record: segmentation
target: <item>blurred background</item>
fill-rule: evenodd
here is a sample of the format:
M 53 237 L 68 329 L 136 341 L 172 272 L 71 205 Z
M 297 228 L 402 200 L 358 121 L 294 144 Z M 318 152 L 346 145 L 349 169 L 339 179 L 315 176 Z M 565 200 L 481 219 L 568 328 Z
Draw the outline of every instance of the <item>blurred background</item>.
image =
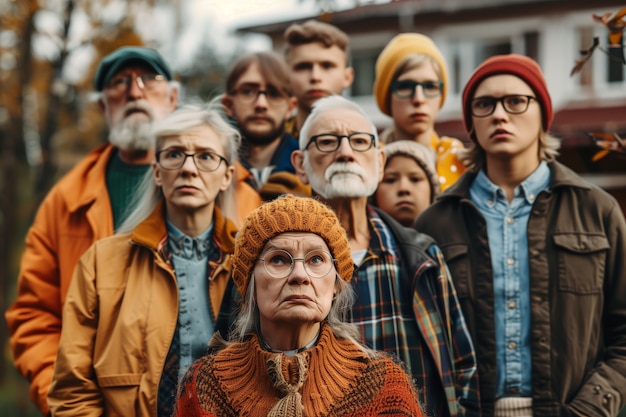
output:
M 364 107 L 381 130 L 391 121 L 377 110 L 372 94 L 375 60 L 386 43 L 399 32 L 422 32 L 433 38 L 447 59 L 450 76 L 449 95 L 439 117 L 437 132 L 467 140 L 461 120 L 460 93 L 472 70 L 489 55 L 514 52 L 536 58 L 545 74 L 556 111 L 552 132 L 562 139 L 561 161 L 615 196 L 626 213 L 626 158 L 618 152 L 602 153 L 587 133 L 596 132 L 626 136 L 626 80 L 622 41 L 610 48 L 609 28 L 593 19 L 593 15 L 614 14 L 626 5 L 619 1 L 583 0 L 231 0 L 0 0 L 0 300 L 3 313 L 15 298 L 17 276 L 24 237 L 41 200 L 54 182 L 95 146 L 106 141 L 106 125 L 93 99 L 92 79 L 100 58 L 122 45 L 145 45 L 158 49 L 171 65 L 182 87 L 183 100 L 196 99 L 208 100 L 223 92 L 223 78 L 234 59 L 246 52 L 271 49 L 283 52 L 282 32 L 291 24 L 313 18 L 334 24 L 350 35 L 355 82 L 346 94 Z M 27 383 L 14 371 L 4 317 L 0 322 L 0 408 L 3 416 L 37 416 L 28 396 Z M 588 61 L 572 74 L 576 61 L 586 57 L 583 53 L 596 39 L 600 43 Z

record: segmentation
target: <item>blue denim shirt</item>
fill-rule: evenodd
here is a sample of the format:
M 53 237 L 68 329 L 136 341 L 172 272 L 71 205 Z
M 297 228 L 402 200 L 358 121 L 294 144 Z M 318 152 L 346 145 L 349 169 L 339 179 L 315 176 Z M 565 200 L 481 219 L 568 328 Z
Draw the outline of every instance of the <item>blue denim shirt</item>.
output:
M 187 236 L 167 220 L 168 243 L 177 280 L 179 292 L 179 313 L 177 327 L 179 339 L 179 377 L 183 376 L 189 366 L 197 359 L 207 354 L 208 343 L 214 332 L 214 324 L 211 317 L 210 308 L 210 300 L 208 294 L 208 262 L 212 246 L 212 238 L 213 224 L 204 232 L 195 238 Z
M 550 172 L 546 163 L 542 162 L 536 170 L 514 190 L 514 196 L 511 202 L 507 201 L 505 192 L 489 180 L 483 170 L 479 172 L 470 188 L 470 198 L 486 219 L 494 282 L 496 356 L 497 366 L 497 387 L 496 398 L 507 396 L 531 396 L 531 328 L 529 258 L 528 253 L 527 226 L 533 203 L 540 192 L 549 188 Z

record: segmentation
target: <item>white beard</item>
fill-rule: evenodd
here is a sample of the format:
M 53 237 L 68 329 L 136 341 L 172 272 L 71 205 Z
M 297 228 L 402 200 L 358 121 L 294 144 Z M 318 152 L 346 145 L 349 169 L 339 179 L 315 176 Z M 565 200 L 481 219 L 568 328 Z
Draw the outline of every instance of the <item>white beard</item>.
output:
M 150 106 L 144 101 L 129 102 L 120 113 L 112 125 L 109 134 L 109 142 L 114 146 L 123 150 L 146 150 L 154 148 L 155 142 L 152 130 L 152 123 L 154 120 L 154 113 Z M 132 113 L 136 109 L 142 110 L 142 113 Z
M 305 153 L 303 163 L 304 168 L 310 183 L 312 189 L 318 194 L 325 199 L 344 198 L 355 198 L 368 197 L 375 193 L 378 185 L 379 169 L 378 159 L 376 160 L 373 173 L 369 174 L 358 164 L 351 162 L 346 163 L 342 162 L 336 162 L 330 165 L 326 170 L 323 179 L 316 175 L 312 168 L 308 157 L 308 153 Z

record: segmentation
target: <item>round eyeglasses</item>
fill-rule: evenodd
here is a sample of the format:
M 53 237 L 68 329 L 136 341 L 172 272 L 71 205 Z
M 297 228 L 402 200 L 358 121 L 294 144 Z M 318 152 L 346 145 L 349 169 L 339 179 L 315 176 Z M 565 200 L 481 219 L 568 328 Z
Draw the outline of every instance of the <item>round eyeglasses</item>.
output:
M 439 97 L 443 86 L 443 82 L 436 80 L 420 82 L 409 80 L 394 80 L 391 85 L 391 89 L 395 96 L 402 99 L 409 99 L 414 97 L 417 87 L 421 86 L 424 96 L 428 98 L 432 98 Z
M 301 261 L 308 276 L 312 278 L 322 278 L 328 275 L 334 265 L 335 260 L 328 251 L 320 250 L 313 250 L 308 252 L 301 258 L 295 258 L 288 252 L 284 250 L 277 249 L 266 252 L 264 257 L 257 260 L 263 262 L 265 271 L 271 276 L 275 278 L 284 278 L 290 275 L 294 268 L 296 261 Z
M 374 134 L 358 132 L 347 135 L 341 135 L 330 133 L 319 134 L 311 137 L 305 148 L 308 149 L 313 142 L 319 152 L 328 153 L 336 151 L 340 146 L 343 139 L 347 139 L 350 146 L 355 152 L 364 152 L 368 150 L 373 146 L 375 138 Z
M 228 166 L 228 161 L 220 155 L 209 151 L 203 150 L 188 154 L 179 149 L 173 149 L 171 148 L 162 150 L 156 153 L 156 161 L 160 167 L 166 170 L 177 170 L 182 168 L 187 158 L 192 157 L 196 167 L 199 171 L 210 172 L 214 171 L 218 169 L 222 161 Z
M 505 111 L 510 114 L 520 114 L 526 112 L 532 100 L 536 100 L 536 98 L 532 96 L 522 95 L 505 95 L 507 96 L 498 97 L 486 96 L 473 99 L 471 103 L 471 112 L 474 117 L 486 117 L 490 115 L 494 112 L 498 102 L 502 103 L 502 105 Z

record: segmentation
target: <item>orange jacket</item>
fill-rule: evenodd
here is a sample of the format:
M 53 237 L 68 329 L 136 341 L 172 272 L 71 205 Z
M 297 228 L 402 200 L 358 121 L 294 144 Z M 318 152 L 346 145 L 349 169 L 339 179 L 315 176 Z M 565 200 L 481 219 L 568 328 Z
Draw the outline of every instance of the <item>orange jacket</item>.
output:
M 235 196 L 237 208 L 237 219 L 232 219 L 239 228 L 243 225 L 243 221 L 248 214 L 256 208 L 260 206 L 263 203 L 260 194 L 245 180 L 253 175 L 238 161 L 235 164 L 235 179 L 236 183 L 235 188 L 236 196 Z
M 434 133 L 430 145 L 435 151 L 437 155 L 436 167 L 440 182 L 440 188 L 442 192 L 455 183 L 458 179 L 467 169 L 459 157 L 457 153 L 465 148 L 463 142 L 457 138 L 445 136 L 440 137 Z
M 114 148 L 107 144 L 99 147 L 90 153 L 52 188 L 40 206 L 33 223 L 26 237 L 25 251 L 22 256 L 18 284 L 18 294 L 15 302 L 5 314 L 10 334 L 10 345 L 12 349 L 16 368 L 30 383 L 30 396 L 43 415 L 50 413 L 46 400 L 51 380 L 60 337 L 62 308 L 74 269 L 81 255 L 97 240 L 113 234 L 113 219 L 106 183 L 106 167 Z

